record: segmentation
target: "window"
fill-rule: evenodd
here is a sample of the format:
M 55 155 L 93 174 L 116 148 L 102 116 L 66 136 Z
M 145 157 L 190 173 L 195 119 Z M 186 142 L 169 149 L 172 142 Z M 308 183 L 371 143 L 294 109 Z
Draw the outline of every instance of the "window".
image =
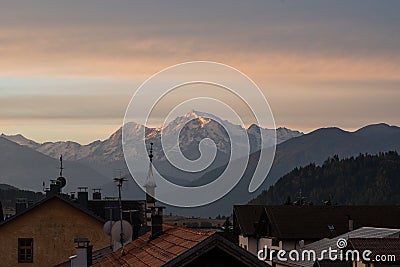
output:
M 18 238 L 18 262 L 21 263 L 29 263 L 33 262 L 33 239 L 31 238 Z
M 279 247 L 279 242 L 278 238 L 272 238 L 272 246 Z

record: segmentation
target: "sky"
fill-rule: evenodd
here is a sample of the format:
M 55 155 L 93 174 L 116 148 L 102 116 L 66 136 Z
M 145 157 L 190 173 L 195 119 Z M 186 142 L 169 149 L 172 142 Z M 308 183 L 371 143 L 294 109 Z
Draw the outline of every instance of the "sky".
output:
M 213 1 L 183 1 L 73 0 L 0 1 L 0 132 L 7 134 L 20 133 L 39 142 L 69 140 L 85 143 L 106 138 L 121 126 L 127 105 L 138 86 L 152 75 L 167 67 L 187 61 L 204 60 L 227 64 L 245 73 L 259 86 L 269 103 L 277 125 L 308 132 L 321 127 L 337 126 L 351 131 L 368 124 L 384 122 L 393 125 L 400 125 L 400 34 L 400 2 L 395 0 L 372 1 L 368 0 L 324 1 L 287 0 L 273 1 L 262 0 L 240 1 L 229 0 Z

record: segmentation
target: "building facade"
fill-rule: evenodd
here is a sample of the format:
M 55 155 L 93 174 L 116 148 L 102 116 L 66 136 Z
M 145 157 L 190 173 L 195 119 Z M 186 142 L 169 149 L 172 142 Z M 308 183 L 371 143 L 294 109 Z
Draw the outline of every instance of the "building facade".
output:
M 354 230 L 364 226 L 387 228 L 400 228 L 400 206 L 303 206 L 287 205 L 275 206 L 253 205 L 239 205 L 234 207 L 233 215 L 234 223 L 234 230 L 237 236 L 239 246 L 247 250 L 255 255 L 266 246 L 269 250 L 283 250 L 287 251 L 300 249 L 306 245 L 325 238 L 331 238 Z
M 11 266 L 42 267 L 53 266 L 67 260 L 69 256 L 75 253 L 74 239 L 83 237 L 88 238 L 93 246 L 93 250 L 97 250 L 109 246 L 109 237 L 104 234 L 103 229 L 104 221 L 100 218 L 66 199 L 61 196 L 53 195 L 33 205 L 24 211 L 8 219 L 0 224 L 0 266 Z

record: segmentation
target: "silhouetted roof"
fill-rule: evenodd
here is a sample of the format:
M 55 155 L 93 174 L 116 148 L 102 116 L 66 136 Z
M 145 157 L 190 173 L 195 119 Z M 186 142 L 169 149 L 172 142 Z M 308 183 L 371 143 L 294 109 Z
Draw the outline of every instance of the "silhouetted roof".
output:
M 103 199 L 99 200 L 88 200 L 88 209 L 92 211 L 97 215 L 107 221 L 110 215 L 109 211 L 104 208 L 110 206 L 115 208 L 113 212 L 113 220 L 118 220 L 120 215 L 119 214 L 119 204 L 118 199 L 112 200 Z M 122 200 L 122 209 L 125 211 L 138 211 L 133 214 L 144 222 L 144 212 L 145 200 Z
M 188 263 L 192 260 L 196 258 L 217 246 L 226 251 L 230 251 L 229 255 L 240 260 L 249 266 L 269 266 L 255 257 L 255 256 L 227 240 L 215 232 L 197 230 L 164 224 L 163 227 L 163 233 L 155 238 L 149 240 L 151 232 L 146 234 L 131 242 L 124 247 L 125 254 L 121 256 L 121 249 L 112 253 L 102 260 L 92 266 L 94 267 L 113 266 L 150 266 L 154 267 L 163 266 L 181 266 Z
M 382 256 L 394 255 L 395 259 L 393 260 L 388 260 L 384 262 L 400 262 L 400 238 L 350 238 L 348 241 L 348 247 L 359 251 L 360 255 L 363 251 L 368 250 L 372 252 L 368 257 L 373 261 L 377 261 L 375 259 L 377 255 Z
M 280 239 L 312 239 L 317 240 L 326 237 L 331 237 L 339 235 L 349 231 L 349 218 L 353 220 L 353 230 L 365 226 L 391 228 L 400 228 L 400 206 L 293 206 L 289 205 L 273 206 L 263 206 L 264 210 L 261 214 L 261 218 L 256 218 L 260 212 L 260 206 L 247 205 L 245 206 L 235 206 L 234 210 L 240 229 L 242 235 L 256 235 L 276 237 Z M 253 226 L 254 222 L 258 222 L 257 227 Z
M 70 199 L 61 195 L 55 195 L 57 194 L 46 197 L 30 206 L 26 209 L 8 218 L 4 221 L 0 222 L 0 226 L 1 226 L 29 212 L 35 208 L 43 204 L 44 203 L 54 199 L 58 199 L 87 214 L 88 215 L 101 222 L 105 222 L 104 221 L 103 219 L 87 209 L 78 204 L 74 202 L 70 201 Z
M 256 231 L 256 227 L 259 222 L 261 218 L 261 215 L 265 212 L 264 208 L 266 207 L 262 205 L 237 205 L 235 206 L 234 207 L 234 211 L 235 223 L 239 228 L 240 232 L 243 236 L 254 235 Z
M 357 229 L 335 237 L 329 239 L 325 238 L 315 242 L 308 244 L 301 248 L 296 250 L 300 253 L 305 250 L 309 250 L 315 251 L 318 256 L 323 258 L 318 260 L 321 262 L 325 260 L 325 266 L 329 258 L 328 254 L 321 253 L 324 250 L 329 250 L 329 248 L 338 249 L 337 243 L 339 239 L 347 240 L 347 245 L 353 239 L 374 239 L 384 240 L 390 237 L 398 237 L 400 233 L 400 229 L 377 228 L 369 227 L 364 227 Z M 310 267 L 314 266 L 314 262 L 305 260 L 293 261 L 289 259 L 284 263 L 274 258 L 274 262 L 279 263 L 282 265 L 291 266 Z

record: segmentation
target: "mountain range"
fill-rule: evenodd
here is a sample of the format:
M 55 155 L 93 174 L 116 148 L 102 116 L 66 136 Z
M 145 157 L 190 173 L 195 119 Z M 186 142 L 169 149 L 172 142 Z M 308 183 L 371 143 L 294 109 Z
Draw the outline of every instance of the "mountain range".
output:
M 49 186 L 50 179 L 57 179 L 59 172 L 57 169 L 59 165 L 58 159 L 52 158 L 28 147 L 20 145 L 0 136 L 0 182 L 6 184 L 12 185 L 24 189 L 28 189 L 38 191 L 42 191 L 44 182 Z M 75 191 L 78 186 L 90 186 L 108 182 L 108 178 L 104 176 L 100 173 L 85 165 L 75 161 L 64 161 L 65 168 L 68 169 L 68 184 L 66 189 L 70 191 Z
M 155 128 L 148 128 L 133 122 L 125 123 L 125 140 L 130 146 L 130 151 L 136 159 L 147 160 L 147 155 L 139 152 L 138 146 L 144 141 L 140 139 L 140 131 L 145 131 L 146 143 L 154 142 L 154 164 L 161 173 L 168 177 L 173 177 L 173 182 L 184 184 L 199 178 L 208 171 L 223 165 L 229 160 L 230 150 L 230 145 L 229 137 L 225 128 L 234 133 L 244 131 L 248 132 L 252 153 L 260 148 L 260 132 L 264 131 L 269 138 L 268 144 L 272 145 L 273 130 L 259 127 L 253 124 L 247 129 L 233 124 L 228 121 L 223 121 L 211 114 L 197 111 L 191 111 L 185 115 L 176 118 L 166 125 L 165 129 Z M 116 175 L 116 170 L 122 170 L 125 174 L 127 169 L 122 148 L 122 126 L 107 139 L 102 141 L 98 140 L 86 145 L 70 141 L 38 143 L 25 137 L 20 134 L 9 136 L 2 134 L 1 137 L 54 159 L 58 159 L 62 153 L 64 159 L 71 162 L 77 162 L 90 168 L 110 179 Z M 199 157 L 200 153 L 198 148 L 200 141 L 207 137 L 215 142 L 218 152 L 215 161 L 204 172 L 194 173 L 186 173 L 178 170 L 167 161 L 161 145 L 161 133 L 166 140 L 179 134 L 179 148 L 186 157 L 193 160 Z M 276 129 L 277 143 L 283 142 L 291 138 L 302 135 L 303 133 L 285 128 Z M 141 170 L 137 170 L 135 175 L 146 177 L 147 166 Z M 246 144 L 234 144 L 243 148 Z M 235 157 L 239 158 L 246 155 L 241 154 Z M 222 121 L 222 125 L 216 121 Z M 32 186 L 29 182 L 26 186 Z
M 167 207 L 171 212 L 199 216 L 214 216 L 220 214 L 230 214 L 232 205 L 246 203 L 274 183 L 282 176 L 296 167 L 304 166 L 310 163 L 321 164 L 329 157 L 336 154 L 340 157 L 356 156 L 360 153 L 374 153 L 400 149 L 400 128 L 383 124 L 370 125 L 351 133 L 337 128 L 322 128 L 307 134 L 284 128 L 276 129 L 277 141 L 276 154 L 270 173 L 261 187 L 254 194 L 249 194 L 247 189 L 259 156 L 259 138 L 261 130 L 271 137 L 271 130 L 252 125 L 246 129 L 226 121 L 221 124 L 217 123 L 217 118 L 213 119 L 213 115 L 197 111 L 193 111 L 170 122 L 164 129 L 150 128 L 131 122 L 125 125 L 129 130 L 129 135 L 125 136 L 132 144 L 143 141 L 138 138 L 138 131 L 145 131 L 147 144 L 152 141 L 155 145 L 154 150 L 155 157 L 154 162 L 155 168 L 176 183 L 194 186 L 207 183 L 215 179 L 225 169 L 229 154 L 230 143 L 225 129 L 246 131 L 249 137 L 251 153 L 247 169 L 238 185 L 226 196 L 214 203 L 203 207 L 190 209 Z M 38 143 L 19 135 L 10 136 L 0 135 L 0 148 L 2 152 L 0 156 L 0 183 L 7 183 L 24 189 L 41 190 L 43 182 L 58 177 L 58 159 L 61 153 L 65 161 L 65 175 L 67 179 L 66 192 L 73 191 L 79 186 L 88 186 L 92 188 L 102 187 L 105 195 L 116 194 L 116 187 L 111 181 L 118 173 L 115 169 L 122 169 L 121 174 L 129 176 L 124 159 L 122 148 L 122 127 L 104 141 L 99 140 L 86 145 L 74 142 L 54 142 Z M 160 134 L 175 135 L 181 129 L 178 135 L 180 142 L 179 147 L 184 155 L 193 160 L 199 156 L 198 146 L 200 141 L 207 137 L 214 141 L 218 150 L 216 158 L 211 166 L 201 172 L 191 175 L 175 169 L 167 161 L 160 145 Z M 124 192 L 124 197 L 143 199 L 143 193 L 137 184 L 132 181 L 127 183 Z M 133 175 L 145 177 L 145 172 L 137 172 Z M 139 154 L 136 156 L 145 158 L 148 156 Z
M 336 155 L 340 158 L 345 158 L 359 155 L 361 153 L 376 154 L 380 152 L 395 151 L 400 152 L 400 128 L 396 126 L 391 126 L 382 123 L 382 124 L 369 125 L 353 132 L 349 132 L 335 127 L 319 129 L 307 134 L 292 138 L 282 143 L 277 145 L 274 161 L 270 171 L 261 187 L 250 195 L 248 191 L 248 187 L 259 159 L 259 151 L 251 154 L 248 166 L 240 181 L 232 191 L 224 197 L 209 205 L 192 209 L 178 209 L 170 208 L 180 214 L 194 214 L 204 216 L 219 214 L 230 214 L 232 211 L 232 205 L 246 203 L 260 194 L 267 189 L 283 176 L 297 167 L 305 166 L 311 163 L 321 165 L 328 158 Z M 206 174 L 198 180 L 193 182 L 194 185 L 205 184 L 218 177 L 225 167 L 225 166 L 213 170 Z M 354 188 L 351 190 L 356 190 L 359 188 Z
M 229 138 L 224 127 L 234 133 L 242 131 L 246 131 L 249 137 L 253 152 L 258 150 L 260 146 L 258 139 L 261 131 L 265 133 L 272 140 L 267 140 L 268 144 L 272 145 L 273 130 L 262 128 L 253 123 L 247 130 L 239 125 L 235 125 L 226 120 L 222 120 L 211 114 L 206 113 L 193 110 L 185 115 L 176 118 L 165 126 L 165 128 L 150 128 L 131 122 L 125 123 L 126 135 L 126 142 L 142 142 L 142 140 L 138 140 L 139 132 L 144 130 L 146 134 L 146 140 L 153 142 L 160 139 L 162 133 L 167 140 L 169 136 L 179 135 L 180 141 L 180 148 L 183 154 L 187 151 L 191 152 L 189 156 L 193 154 L 192 147 L 206 137 L 213 139 L 216 144 L 219 151 L 229 154 Z M 19 144 L 28 147 L 48 156 L 58 159 L 61 153 L 66 160 L 75 161 L 81 160 L 85 162 L 110 162 L 124 159 L 121 145 L 122 143 L 122 126 L 107 139 L 103 141 L 98 140 L 86 145 L 82 145 L 76 142 L 68 141 L 38 143 L 32 140 L 26 138 L 20 134 L 14 135 L 0 135 L 2 137 Z M 276 143 L 278 144 L 292 138 L 304 134 L 300 132 L 281 127 L 276 130 Z M 165 159 L 164 154 L 155 152 L 155 159 L 161 160 Z M 162 148 L 156 146 L 155 150 Z

